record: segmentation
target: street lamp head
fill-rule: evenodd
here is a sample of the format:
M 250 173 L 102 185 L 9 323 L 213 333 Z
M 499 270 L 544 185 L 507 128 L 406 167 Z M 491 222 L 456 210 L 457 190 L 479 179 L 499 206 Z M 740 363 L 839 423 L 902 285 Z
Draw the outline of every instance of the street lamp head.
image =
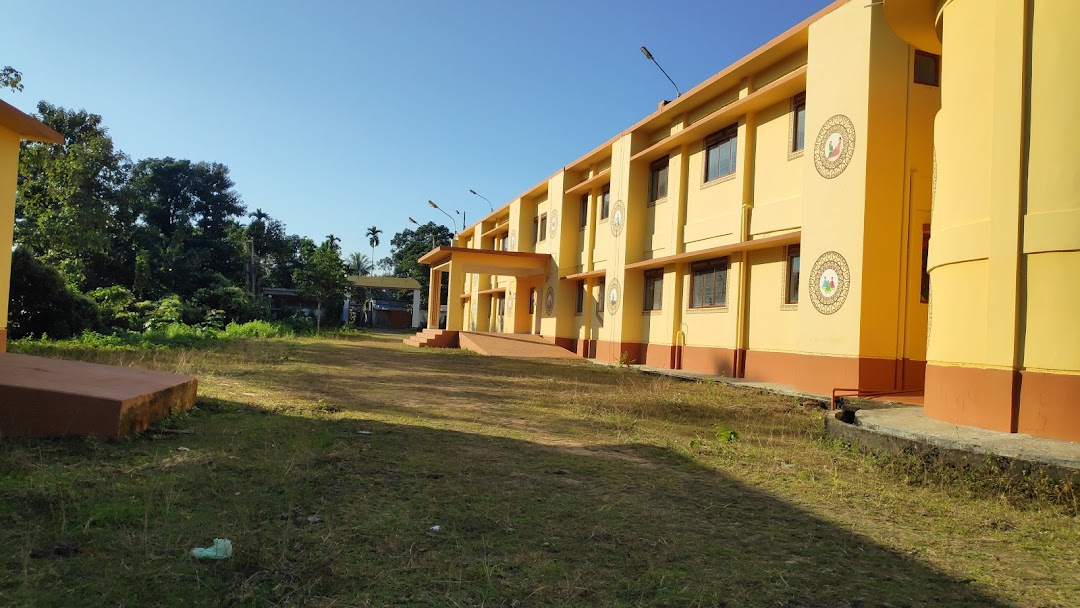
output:
M 644 56 L 649 60 L 653 60 L 653 56 L 645 46 L 642 46 L 640 49 Z
M 407 218 L 410 223 L 417 225 L 419 225 L 419 224 L 414 218 L 410 217 Z
M 428 202 L 429 206 L 436 209 L 439 209 L 438 205 L 431 200 L 429 198 Z
M 471 194 L 479 196 L 477 192 L 475 190 L 471 189 L 469 189 L 469 191 Z

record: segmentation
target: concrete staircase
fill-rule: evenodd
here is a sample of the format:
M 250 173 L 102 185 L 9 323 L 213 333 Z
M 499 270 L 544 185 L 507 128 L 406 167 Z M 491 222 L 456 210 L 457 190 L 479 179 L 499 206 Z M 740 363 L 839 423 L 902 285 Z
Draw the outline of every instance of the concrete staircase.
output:
M 454 348 L 458 348 L 458 332 L 439 329 L 425 329 L 420 332 L 403 340 L 403 344 L 419 347 L 431 347 Z

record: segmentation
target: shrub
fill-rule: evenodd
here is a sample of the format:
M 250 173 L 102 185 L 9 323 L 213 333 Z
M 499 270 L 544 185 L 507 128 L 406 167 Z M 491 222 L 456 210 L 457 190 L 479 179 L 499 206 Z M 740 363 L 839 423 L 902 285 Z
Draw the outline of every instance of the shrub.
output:
M 240 323 L 244 323 L 250 321 L 267 319 L 269 315 L 269 309 L 266 302 L 253 296 L 246 291 L 238 287 L 230 285 L 221 285 L 212 287 L 202 288 L 194 292 L 190 299 L 189 304 L 193 309 L 199 309 L 197 323 L 208 323 L 210 314 L 214 311 L 220 311 L 224 320 Z
M 134 307 L 136 300 L 131 291 L 120 285 L 101 288 L 90 291 L 86 295 L 95 301 L 98 307 L 102 325 L 106 329 L 125 331 L 141 329 L 140 315 L 136 312 Z
M 23 247 L 14 250 L 12 260 L 9 318 L 9 330 L 13 339 L 29 336 L 47 334 L 55 338 L 63 339 L 78 335 L 88 329 L 100 328 L 100 318 L 97 305 L 94 300 L 72 288 L 66 283 L 59 271 L 39 260 Z
M 229 323 L 220 335 L 225 338 L 259 338 L 263 339 L 268 338 L 291 336 L 293 332 L 288 328 L 282 325 L 259 320 L 261 321 L 251 321 L 243 324 Z

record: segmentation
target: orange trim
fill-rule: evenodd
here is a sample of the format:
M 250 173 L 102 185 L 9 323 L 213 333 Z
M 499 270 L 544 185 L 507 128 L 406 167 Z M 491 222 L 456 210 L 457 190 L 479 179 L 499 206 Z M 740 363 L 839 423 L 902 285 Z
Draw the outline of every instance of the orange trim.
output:
M 604 269 L 590 271 L 566 275 L 559 278 L 562 280 L 585 280 L 585 279 L 602 277 L 606 276 L 606 270 Z
M 7 328 L 0 328 L 0 353 L 6 352 L 7 334 Z
M 64 136 L 33 117 L 22 112 L 6 102 L 0 100 L 0 125 L 12 131 L 25 140 L 47 143 L 62 144 L 66 141 Z
M 736 252 L 763 249 L 801 242 L 801 231 L 796 231 L 791 233 L 759 239 L 749 240 L 687 253 L 677 254 L 625 265 L 625 270 L 635 270 L 661 267 L 669 264 L 689 262 L 713 258 Z
M 925 414 L 929 417 L 956 424 L 978 427 L 1003 432 L 1015 432 L 1016 409 L 1013 396 L 1019 385 L 1020 373 L 1010 369 L 995 369 L 932 365 L 926 366 Z
M 563 193 L 566 195 L 570 195 L 583 190 L 587 189 L 592 185 L 600 182 L 606 177 L 610 180 L 610 167 L 599 172 L 592 177 L 572 186 Z
M 631 162 L 640 160 L 649 161 L 662 157 L 675 147 L 686 142 L 706 139 L 711 132 L 721 128 L 738 117 L 764 108 L 791 97 L 800 91 L 805 90 L 807 67 L 802 66 L 740 99 L 734 101 L 722 107 L 684 129 L 663 139 L 632 156 Z
M 448 260 L 455 253 L 467 253 L 482 256 L 508 257 L 531 258 L 540 261 L 545 261 L 551 258 L 550 254 L 541 254 L 529 252 L 507 251 L 501 251 L 478 249 L 463 247 L 441 246 L 421 256 L 418 260 L 419 263 L 429 265 L 436 265 Z
M 1080 374 L 1056 374 L 1023 370 L 1021 383 L 1022 389 L 1019 402 L 1018 432 L 1049 438 L 1071 441 L 1080 441 L 1080 405 L 1075 397 L 1080 393 Z
M 491 236 L 497 236 L 497 233 L 501 232 L 505 230 L 509 230 L 509 221 L 507 218 L 507 221 L 503 223 L 498 224 L 493 228 L 485 232 L 480 235 L 482 239 Z

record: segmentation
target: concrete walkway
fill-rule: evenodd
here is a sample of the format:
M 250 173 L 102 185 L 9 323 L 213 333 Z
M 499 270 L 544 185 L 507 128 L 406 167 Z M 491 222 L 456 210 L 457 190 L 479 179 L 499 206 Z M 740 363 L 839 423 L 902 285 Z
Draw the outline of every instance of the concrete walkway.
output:
M 511 334 L 468 332 L 458 332 L 458 344 L 460 348 L 486 355 L 519 358 L 580 359 L 578 355 L 554 344 L 537 335 L 525 334 Z
M 827 414 L 827 428 L 831 435 L 850 441 L 869 445 L 884 444 L 880 441 L 866 440 L 866 432 L 878 437 L 893 438 L 925 446 L 931 446 L 970 454 L 1004 457 L 1015 461 L 1047 465 L 1065 470 L 1080 471 L 1080 443 L 1041 438 L 1023 434 L 1005 433 L 951 424 L 925 417 L 922 406 L 923 398 L 921 394 L 889 395 L 869 399 L 861 398 L 853 424 L 840 422 L 834 413 Z M 830 403 L 830 396 L 797 391 L 791 386 L 777 383 L 759 382 L 714 375 L 640 365 L 632 366 L 645 373 L 693 381 L 716 381 L 732 386 L 764 390 L 801 399 Z M 843 431 L 844 426 L 850 427 L 850 431 Z
M 884 409 L 862 410 L 855 412 L 855 425 L 888 436 L 917 441 L 943 448 L 1041 463 L 1080 470 L 1080 442 L 1071 442 L 1037 437 L 1016 433 L 1006 433 L 952 424 L 929 418 L 924 415 L 922 408 L 910 407 Z

